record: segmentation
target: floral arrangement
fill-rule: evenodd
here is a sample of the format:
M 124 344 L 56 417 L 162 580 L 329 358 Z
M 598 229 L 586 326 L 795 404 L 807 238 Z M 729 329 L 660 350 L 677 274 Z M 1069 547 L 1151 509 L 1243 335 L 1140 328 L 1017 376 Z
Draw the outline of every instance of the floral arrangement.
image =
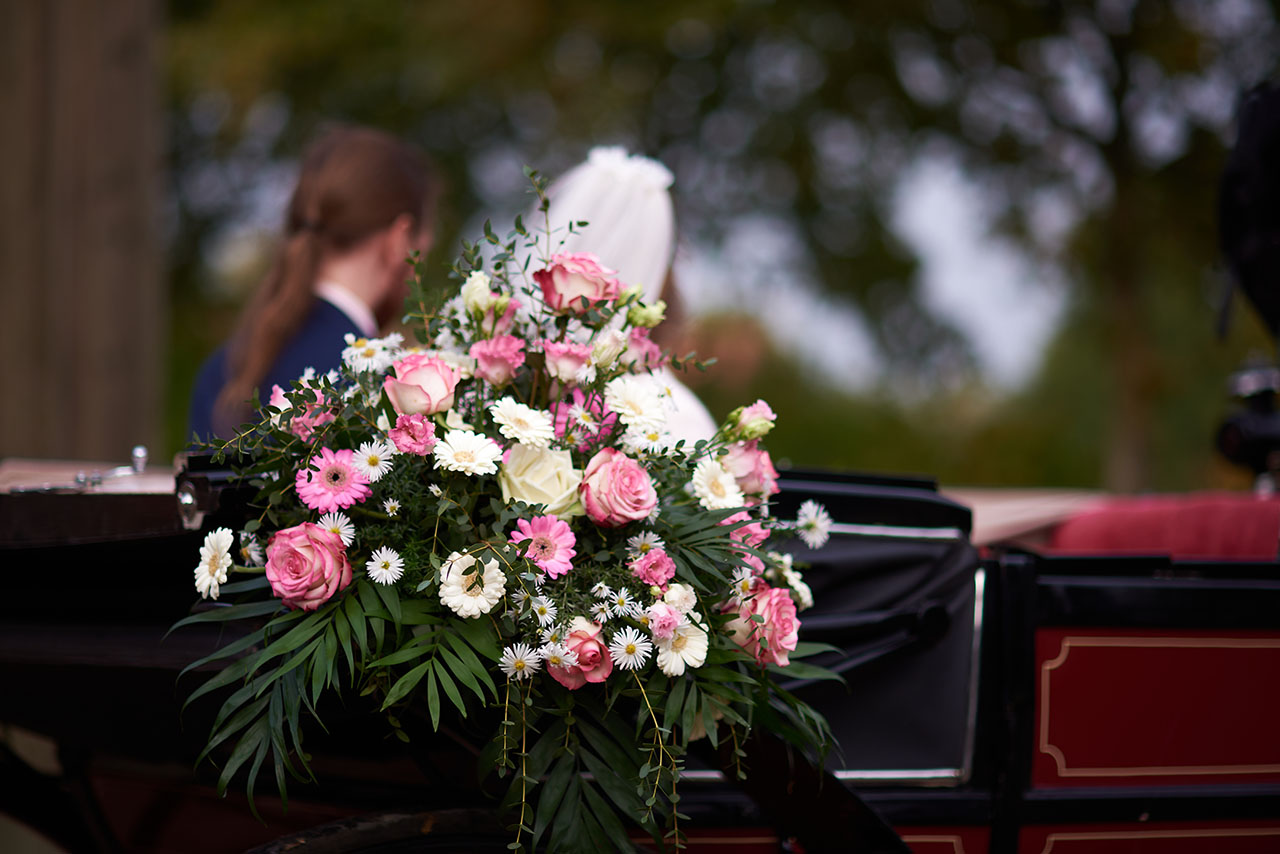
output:
M 690 741 L 730 746 L 742 775 L 740 742 L 751 727 L 764 725 L 814 753 L 827 749 L 830 731 L 821 716 L 777 685 L 774 674 L 820 679 L 831 674 L 797 660 L 825 647 L 797 642 L 798 611 L 813 603 L 809 589 L 788 557 L 768 548 L 771 537 L 799 535 L 815 548 L 825 541 L 830 521 L 822 507 L 807 502 L 798 520 L 778 520 L 768 513 L 778 474 L 761 442 L 776 416 L 762 400 L 733 411 L 713 436 L 693 442 L 672 439 L 665 368 L 685 366 L 649 339 L 666 306 L 648 302 L 591 254 L 562 252 L 549 228 L 531 232 L 519 219 L 504 242 L 486 222 L 483 241 L 467 244 L 452 272 L 461 292 L 433 306 L 418 269 L 408 312 L 421 346 L 406 347 L 398 334 L 377 340 L 348 338 L 343 370 L 274 389 L 260 417 L 219 449 L 250 461 L 240 475 L 257 488 L 260 514 L 235 535 L 225 527 L 207 534 L 194 577 L 205 607 L 179 623 L 235 622 L 246 632 L 190 667 L 216 670 L 187 700 L 221 689 L 226 694 L 202 759 L 222 746 L 221 790 L 244 770 L 250 795 L 260 770 L 270 766 L 283 796 L 287 777 L 311 780 L 299 724 L 329 691 L 372 695 L 397 737 L 410 739 L 400 720 L 406 705 L 419 704 L 436 728 L 446 716 L 494 717 L 496 733 L 481 754 L 482 768 L 506 778 L 514 848 L 618 850 L 629 847 L 627 823 L 680 844 L 679 781 Z M 548 208 L 543 182 L 530 172 L 544 214 Z

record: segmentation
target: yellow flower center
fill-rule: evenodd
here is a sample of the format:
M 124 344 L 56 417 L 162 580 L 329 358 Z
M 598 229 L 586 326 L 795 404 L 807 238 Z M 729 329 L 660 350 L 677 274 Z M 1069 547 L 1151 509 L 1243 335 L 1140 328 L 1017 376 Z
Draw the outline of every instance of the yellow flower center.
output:
M 466 450 L 458 450 L 460 451 L 455 451 L 454 456 L 457 461 L 463 463 L 472 463 L 476 460 L 472 451 Z
M 710 481 L 708 488 L 713 495 L 718 498 L 724 498 L 726 495 L 726 491 L 722 483 L 717 478 Z
M 688 636 L 682 633 L 677 633 L 672 640 L 671 645 L 672 650 L 679 652 L 685 648 L 688 642 Z
M 525 661 L 521 659 L 517 659 L 513 664 L 514 669 L 518 671 L 522 671 L 526 665 Z
M 637 646 L 633 643 L 629 643 L 625 648 L 626 655 L 635 655 L 637 650 Z
M 354 342 L 353 346 L 357 349 L 362 349 L 368 347 L 368 340 L 365 338 L 359 338 Z

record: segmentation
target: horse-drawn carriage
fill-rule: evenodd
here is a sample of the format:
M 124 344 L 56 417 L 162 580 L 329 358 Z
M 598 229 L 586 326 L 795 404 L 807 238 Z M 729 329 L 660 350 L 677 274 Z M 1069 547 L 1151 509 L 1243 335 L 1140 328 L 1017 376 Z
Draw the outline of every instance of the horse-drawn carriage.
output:
M 973 537 L 972 509 L 940 494 L 929 480 L 787 472 L 781 481 L 783 509 L 820 496 L 835 520 L 832 542 L 821 552 L 795 551 L 820 604 L 805 615 L 804 636 L 840 647 L 822 661 L 847 681 L 789 685 L 827 715 L 842 747 L 820 772 L 763 736 L 753 748 L 747 782 L 730 782 L 711 753 L 690 762 L 682 809 L 693 818 L 688 840 L 692 851 L 865 850 L 936 852 L 1191 851 L 1280 851 L 1280 566 L 1274 561 L 1280 502 L 1244 496 L 1214 499 L 1220 521 L 1206 526 L 1208 508 L 1191 510 L 1233 560 L 1180 546 L 1168 554 L 1100 554 L 1089 547 L 1089 519 L 1074 544 L 1060 536 L 1044 555 Z M 179 851 L 282 850 L 303 838 L 313 850 L 504 850 L 506 840 L 486 792 L 456 783 L 473 776 L 474 752 L 464 731 L 398 743 L 355 703 L 325 716 L 330 729 L 309 742 L 324 784 L 297 791 L 287 806 L 259 791 L 260 822 L 240 795 L 217 798 L 206 769 L 193 769 L 215 708 L 199 702 L 182 714 L 179 670 L 218 643 L 215 627 L 165 632 L 192 605 L 189 574 L 202 532 L 243 510 L 227 473 L 195 460 L 173 479 L 165 472 L 74 483 L 75 469 L 36 470 L 7 461 L 0 496 L 0 552 L 6 580 L 0 623 L 0 808 L 68 850 Z M 1240 559 L 1240 542 L 1268 539 L 1252 559 Z

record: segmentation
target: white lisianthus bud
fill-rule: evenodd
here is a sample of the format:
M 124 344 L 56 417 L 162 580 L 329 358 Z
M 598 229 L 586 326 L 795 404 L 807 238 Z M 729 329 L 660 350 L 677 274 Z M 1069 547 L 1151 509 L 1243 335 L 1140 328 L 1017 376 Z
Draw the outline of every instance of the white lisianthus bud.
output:
M 592 363 L 599 369 L 608 369 L 628 347 L 628 338 L 626 334 L 616 329 L 609 329 L 599 335 L 594 344 L 592 355 Z
M 494 298 L 490 290 L 491 280 L 489 276 L 482 271 L 473 271 L 468 277 L 462 287 L 460 292 L 468 312 L 482 314 L 487 311 L 493 306 Z
M 665 319 L 666 302 L 662 300 L 658 300 L 651 304 L 635 303 L 628 308 L 627 320 L 631 325 L 637 327 L 654 328 Z
M 629 301 L 633 304 L 638 304 L 644 292 L 643 285 L 636 284 L 628 287 L 621 291 L 618 298 L 618 305 L 625 305 Z

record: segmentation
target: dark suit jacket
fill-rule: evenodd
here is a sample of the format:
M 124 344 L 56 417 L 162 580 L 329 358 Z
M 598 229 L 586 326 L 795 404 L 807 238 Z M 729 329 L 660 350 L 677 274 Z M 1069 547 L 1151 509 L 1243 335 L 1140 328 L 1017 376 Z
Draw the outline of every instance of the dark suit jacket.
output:
M 325 300 L 316 298 L 307 319 L 296 335 L 283 347 L 259 386 L 259 396 L 265 403 L 273 384 L 290 391 L 294 382 L 310 367 L 321 375 L 341 365 L 341 354 L 346 345 L 344 339 L 346 333 L 363 335 L 353 322 L 339 309 Z M 213 405 L 227 378 L 227 355 L 225 343 L 207 359 L 198 373 L 189 408 L 189 435 L 192 431 L 202 438 L 214 437 L 212 417 Z

